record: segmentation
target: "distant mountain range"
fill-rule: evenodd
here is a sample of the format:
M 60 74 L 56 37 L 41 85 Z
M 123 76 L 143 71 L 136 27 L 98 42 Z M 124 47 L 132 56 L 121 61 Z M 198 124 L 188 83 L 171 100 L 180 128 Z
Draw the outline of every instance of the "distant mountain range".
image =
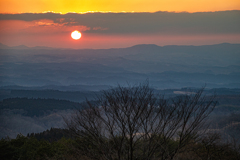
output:
M 142 82 L 148 79 L 151 85 L 159 89 L 168 88 L 197 87 L 205 85 L 211 88 L 221 87 L 232 88 L 240 88 L 240 44 L 234 44 L 224 43 L 223 44 L 196 46 L 159 46 L 151 44 L 146 44 L 138 45 L 126 48 L 98 49 L 61 49 L 46 47 L 31 47 L 21 46 L 9 47 L 0 43 L 0 86 L 4 86 L 15 85 L 28 87 L 51 86 L 72 86 L 76 85 L 89 86 L 115 86 L 119 84 L 135 83 Z
M 28 47 L 24 45 L 15 46 L 11 47 L 3 44 L 1 42 L 0 45 L 0 49 L 56 49 L 51 47 L 42 46 Z

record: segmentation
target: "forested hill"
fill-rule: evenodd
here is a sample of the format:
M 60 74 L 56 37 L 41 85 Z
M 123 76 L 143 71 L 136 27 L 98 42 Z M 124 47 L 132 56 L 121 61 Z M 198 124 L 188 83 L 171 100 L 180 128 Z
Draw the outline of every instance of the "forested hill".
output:
M 47 99 L 43 99 L 37 98 L 39 99 L 20 98 L 8 98 L 10 99 L 5 99 L 2 101 L 0 101 L 0 109 L 19 110 L 23 110 L 23 115 L 32 117 L 35 116 L 41 116 L 45 114 L 50 111 L 59 110 L 63 110 L 79 108 L 80 107 L 80 103 L 72 102 L 65 100 Z
M 14 90 L 0 90 L 0 100 L 8 98 L 12 98 L 16 97 L 23 98 L 28 97 L 26 98 L 30 98 L 53 99 L 58 99 L 67 100 L 75 102 L 82 102 L 86 100 L 86 98 L 88 99 L 92 99 L 96 94 L 96 92 L 88 91 L 68 91 L 50 90 L 16 90 L 12 89 Z

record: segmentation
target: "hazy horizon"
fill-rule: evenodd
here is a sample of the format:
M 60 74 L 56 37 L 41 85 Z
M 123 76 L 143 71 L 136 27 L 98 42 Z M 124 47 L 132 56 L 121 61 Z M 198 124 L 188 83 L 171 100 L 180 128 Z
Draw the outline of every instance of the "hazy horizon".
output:
M 210 46 L 214 45 L 229 44 L 240 44 L 240 43 L 232 43 L 224 42 L 222 43 L 205 44 L 193 45 L 191 44 L 187 45 L 189 44 L 181 45 L 174 44 L 164 45 L 159 45 L 151 43 L 147 44 L 146 42 L 146 44 L 142 43 L 143 44 L 137 44 L 129 46 L 121 47 L 105 48 L 66 48 L 56 47 L 40 46 L 39 45 L 33 46 L 28 46 L 23 44 L 19 45 L 15 45 L 11 46 L 1 43 L 0 44 L 0 49 L 54 49 L 52 50 L 57 49 L 64 49 L 68 50 L 66 49 L 79 50 L 89 50 L 94 49 L 92 50 L 104 49 L 108 50 L 109 49 L 119 49 L 130 48 L 135 46 L 139 46 L 143 45 L 148 46 L 156 46 L 160 47 L 177 46 Z
M 77 50 L 71 49 L 62 49 L 38 47 L 34 48 L 28 48 L 24 46 L 14 47 L 6 47 L 1 50 L 0 70 L 1 72 L 0 86 L 14 85 L 25 86 L 39 86 L 54 85 L 58 86 L 79 85 L 84 85 L 88 86 L 95 85 L 106 85 L 115 86 L 118 84 L 123 84 L 127 82 L 136 83 L 144 81 L 148 79 L 151 84 L 157 88 L 170 88 L 193 87 L 200 87 L 206 84 L 209 88 L 220 87 L 236 88 L 240 87 L 240 65 L 240 59 L 239 54 L 240 48 L 240 44 L 221 43 L 223 44 L 196 46 L 173 46 L 141 45 L 137 45 L 125 48 L 99 49 L 81 49 Z M 0 47 L 4 48 L 2 44 Z
M 124 48 L 140 44 L 155 44 L 160 46 L 171 45 L 209 45 L 223 43 L 240 43 L 240 10 L 231 10 L 227 11 L 201 12 L 187 13 L 189 12 L 181 12 L 177 13 L 173 12 L 156 12 L 152 13 L 148 12 L 132 12 L 114 13 L 110 12 L 104 13 L 95 12 L 82 14 L 74 13 L 61 14 L 57 13 L 24 13 L 6 14 L 0 13 L 0 24 L 1 28 L 0 33 L 0 43 L 12 46 L 25 45 L 31 47 L 38 46 L 42 46 L 58 48 L 65 48 L 84 49 L 89 48 L 96 49 L 119 48 Z M 73 40 L 70 35 L 73 30 L 78 30 L 82 33 L 82 37 L 78 40 Z

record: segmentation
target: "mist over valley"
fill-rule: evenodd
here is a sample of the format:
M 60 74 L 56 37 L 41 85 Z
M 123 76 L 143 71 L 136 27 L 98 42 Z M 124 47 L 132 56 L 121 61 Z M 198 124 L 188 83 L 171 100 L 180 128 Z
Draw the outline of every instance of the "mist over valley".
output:
M 99 49 L 61 49 L 45 47 L 34 47 L 32 48 L 24 46 L 9 47 L 1 44 L 0 48 L 0 101 L 0 117 L 1 121 L 0 125 L 1 131 L 0 137 L 7 137 L 14 138 L 20 133 L 26 136 L 29 133 L 39 133 L 51 128 L 65 128 L 63 118 L 71 115 L 75 109 L 80 107 L 87 99 L 91 101 L 104 90 L 113 88 L 119 85 L 124 86 L 133 85 L 147 81 L 156 94 L 164 95 L 166 99 L 192 93 L 205 85 L 204 93 L 208 96 L 216 94 L 217 105 L 210 117 L 211 127 L 218 130 L 225 135 L 231 134 L 238 135 L 239 131 L 230 127 L 226 127 L 233 123 L 238 125 L 240 110 L 240 44 L 231 44 L 225 43 L 221 44 L 200 46 L 160 46 L 148 44 L 137 45 L 127 48 Z
M 229 44 L 225 43 L 223 44 L 200 46 L 165 46 L 163 47 L 155 45 L 139 45 L 127 48 L 111 49 L 83 49 L 79 50 L 67 49 L 50 49 L 42 47 L 44 49 L 23 47 L 2 47 L 1 52 L 0 69 L 1 73 L 0 86 L 11 86 L 15 85 L 20 86 L 47 86 L 51 85 L 58 86 L 83 85 L 99 85 L 116 86 L 117 84 L 136 83 L 141 82 L 147 79 L 153 87 L 162 89 L 171 88 L 194 87 L 200 87 L 206 84 L 210 88 L 217 88 L 221 87 L 234 88 L 240 86 L 240 52 L 240 44 Z

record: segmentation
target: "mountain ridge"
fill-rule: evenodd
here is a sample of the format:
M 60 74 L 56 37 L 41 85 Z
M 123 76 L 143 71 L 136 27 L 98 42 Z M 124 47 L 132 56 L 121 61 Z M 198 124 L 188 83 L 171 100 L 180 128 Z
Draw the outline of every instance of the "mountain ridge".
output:
M 29 47 L 25 45 L 9 46 L 2 43 L 0 43 L 0 49 L 32 49 L 45 49 L 56 50 L 60 49 L 67 50 L 69 49 L 74 50 L 103 50 L 120 49 L 133 49 L 137 48 L 140 49 L 144 47 L 145 48 L 156 48 L 173 47 L 193 47 L 210 46 L 218 46 L 235 45 L 240 45 L 240 43 L 221 43 L 205 45 L 167 45 L 161 46 L 154 44 L 138 44 L 128 47 L 117 48 L 99 49 L 93 49 L 87 48 L 81 49 L 63 48 L 59 48 L 43 46 L 39 46 Z

